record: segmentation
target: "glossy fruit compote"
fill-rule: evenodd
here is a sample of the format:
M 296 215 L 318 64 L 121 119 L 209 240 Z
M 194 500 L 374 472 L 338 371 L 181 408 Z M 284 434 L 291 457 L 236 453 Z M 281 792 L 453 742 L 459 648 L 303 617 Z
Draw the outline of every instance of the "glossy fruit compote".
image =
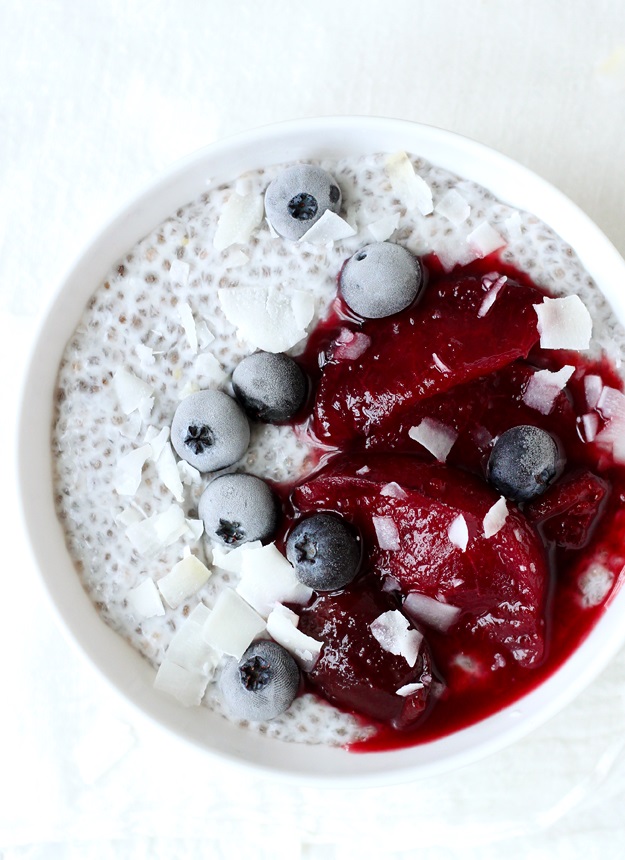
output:
M 446 273 L 434 255 L 423 259 L 424 286 L 415 302 L 401 312 L 379 319 L 359 319 L 338 296 L 329 317 L 312 332 L 301 360 L 313 383 L 304 432 L 320 446 L 319 469 L 301 484 L 283 490 L 288 514 L 284 534 L 303 516 L 319 510 L 340 515 L 356 528 L 362 542 L 362 563 L 356 579 L 342 590 L 317 594 L 301 614 L 299 628 L 325 644 L 319 660 L 305 678 L 306 687 L 346 711 L 361 715 L 379 727 L 373 737 L 352 747 L 359 750 L 383 749 L 433 740 L 494 713 L 541 683 L 572 653 L 594 625 L 624 563 L 625 469 L 614 460 L 610 420 L 619 406 L 621 381 L 606 361 L 585 359 L 583 350 L 544 348 L 550 336 L 539 324 L 539 307 L 547 296 L 526 276 L 493 255 Z M 504 498 L 489 480 L 487 466 L 494 444 L 504 431 L 525 424 L 545 430 L 558 442 L 558 474 L 541 494 L 519 504 Z M 423 638 L 412 666 L 403 655 L 380 649 L 370 625 L 384 613 L 399 609 Z

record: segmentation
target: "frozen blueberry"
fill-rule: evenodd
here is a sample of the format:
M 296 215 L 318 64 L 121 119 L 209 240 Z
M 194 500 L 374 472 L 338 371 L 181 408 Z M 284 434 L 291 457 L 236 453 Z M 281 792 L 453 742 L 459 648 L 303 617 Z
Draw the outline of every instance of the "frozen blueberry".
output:
M 306 379 L 298 364 L 283 353 L 275 354 L 264 352 L 257 352 L 243 359 L 234 370 L 232 380 L 234 393 L 250 418 L 270 423 L 288 421 L 300 409 L 304 402 L 307 391 Z
M 199 516 L 203 520 L 207 537 L 234 548 L 245 542 L 268 539 L 276 528 L 278 512 L 278 502 L 273 492 L 267 483 L 259 478 L 248 474 L 229 474 L 215 478 L 204 491 L 199 501 Z
M 361 558 L 361 547 L 359 539 L 350 526 L 341 518 L 332 514 L 318 513 L 301 520 L 293 529 L 287 538 L 286 551 L 287 557 L 295 569 L 296 576 L 305 585 L 317 591 L 330 591 L 342 588 L 352 581 L 358 570 Z
M 244 454 L 249 444 L 250 430 L 248 421 L 243 411 L 233 398 L 219 390 L 205 390 L 191 394 L 181 401 L 175 412 L 171 428 L 171 443 L 180 457 L 202 472 L 213 471 L 232 465 Z
M 300 239 L 328 209 L 337 214 L 340 212 L 342 196 L 340 189 L 334 178 L 326 171 L 319 167 L 303 164 L 284 169 L 269 185 L 265 194 L 265 209 L 268 220 L 278 234 L 285 238 L 295 240 Z
M 225 665 L 220 677 L 219 684 L 224 701 L 233 716 L 241 720 L 258 721 L 271 720 L 286 711 L 298 693 L 300 682 L 300 672 L 294 659 L 283 647 L 271 640 L 260 640 L 255 642 L 248 648 L 239 662 L 231 658 Z
M 415 300 L 421 289 L 423 282 L 423 274 L 420 262 L 412 253 L 402 246 L 388 242 L 381 242 L 365 246 L 347 260 L 340 274 L 339 289 L 347 305 L 356 313 L 365 318 L 383 318 L 399 312 L 409 306 Z
M 491 452 L 487 466 L 487 478 L 504 497 L 517 502 L 525 502 L 543 493 L 556 477 L 561 469 L 560 452 L 557 443 L 549 433 L 533 425 L 519 425 L 506 431 L 499 436 Z

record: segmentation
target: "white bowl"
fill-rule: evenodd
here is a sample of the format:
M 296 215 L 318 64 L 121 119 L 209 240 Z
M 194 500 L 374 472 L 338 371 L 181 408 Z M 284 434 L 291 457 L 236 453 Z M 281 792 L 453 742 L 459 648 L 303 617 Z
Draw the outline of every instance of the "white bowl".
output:
M 61 354 L 88 300 L 112 264 L 172 212 L 210 186 L 226 181 L 249 169 L 290 160 L 368 154 L 378 151 L 408 150 L 488 188 L 500 199 L 536 214 L 573 247 L 621 321 L 625 321 L 625 262 L 598 228 L 580 210 L 552 186 L 512 160 L 476 142 L 442 130 L 398 120 L 357 117 L 308 119 L 274 125 L 222 140 L 177 163 L 120 212 L 82 254 L 60 286 L 42 322 L 28 368 L 21 407 L 18 462 L 23 512 L 36 564 L 62 626 L 90 662 L 123 697 L 166 731 L 204 751 L 285 779 L 363 784 L 397 782 L 450 769 L 472 761 L 522 737 L 566 705 L 598 675 L 625 641 L 625 590 L 618 590 L 590 635 L 556 673 L 513 705 L 468 728 L 433 742 L 401 750 L 369 754 L 352 754 L 341 749 L 285 743 L 242 730 L 202 708 L 185 709 L 152 688 L 154 670 L 127 643 L 104 624 L 84 592 L 68 554 L 53 503 L 51 444 L 52 394 Z

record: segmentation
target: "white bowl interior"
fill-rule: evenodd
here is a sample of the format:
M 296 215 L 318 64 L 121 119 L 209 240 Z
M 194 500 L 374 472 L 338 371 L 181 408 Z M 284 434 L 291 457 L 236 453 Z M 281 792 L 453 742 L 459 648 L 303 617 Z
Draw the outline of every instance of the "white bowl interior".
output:
M 152 689 L 153 671 L 146 661 L 102 622 L 81 585 L 66 550 L 63 533 L 54 511 L 50 433 L 54 385 L 60 358 L 89 298 L 112 264 L 175 209 L 192 200 L 209 187 L 230 180 L 246 170 L 295 159 L 369 154 L 378 151 L 410 151 L 489 188 L 498 198 L 536 214 L 571 244 L 621 320 L 625 322 L 625 262 L 598 228 L 579 209 L 553 187 L 517 163 L 477 143 L 448 132 L 398 120 L 350 117 L 298 121 L 275 125 L 231 138 L 202 150 L 174 166 L 130 204 L 92 242 L 63 281 L 43 319 L 26 375 L 20 419 L 20 446 L 18 462 L 23 511 L 35 561 L 62 626 L 84 654 L 114 688 L 151 720 L 198 748 L 285 779 L 346 781 L 352 783 L 395 782 L 445 770 L 472 761 L 517 739 L 547 719 L 576 696 L 602 670 L 625 640 L 625 591 L 616 592 L 600 622 L 573 655 L 552 677 L 512 706 L 454 735 L 408 749 L 371 754 L 351 754 L 341 749 L 285 743 L 242 730 L 202 708 L 185 709 Z

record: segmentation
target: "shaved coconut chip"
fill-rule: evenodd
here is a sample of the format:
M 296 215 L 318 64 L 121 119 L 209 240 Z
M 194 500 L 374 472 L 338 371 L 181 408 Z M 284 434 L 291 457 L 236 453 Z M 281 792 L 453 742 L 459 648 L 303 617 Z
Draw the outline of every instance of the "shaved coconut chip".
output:
M 314 300 L 311 293 L 297 289 L 279 290 L 272 286 L 266 287 L 232 287 L 218 291 L 221 306 L 228 321 L 237 328 L 239 337 L 259 349 L 276 353 L 292 348 L 306 336 L 306 328 L 313 318 L 314 312 Z
M 373 238 L 376 242 L 383 242 L 389 239 L 398 227 L 401 213 L 397 212 L 396 213 L 386 216 L 368 224 L 367 227 Z
M 212 343 L 215 339 L 215 335 L 210 330 L 204 320 L 201 320 L 196 323 L 196 332 L 200 348 L 204 349 Z
M 194 370 L 196 375 L 201 382 L 203 387 L 210 386 L 219 386 L 224 384 L 228 377 L 228 375 L 216 357 L 210 353 L 202 353 L 197 358 L 194 365 Z
M 522 238 L 522 223 L 520 213 L 516 210 L 514 213 L 504 220 L 504 224 L 509 237 L 512 240 L 518 240 Z
M 151 395 L 153 391 L 153 386 L 137 377 L 133 374 L 123 369 L 119 369 L 113 376 L 114 389 L 117 395 L 122 411 L 127 415 L 139 408 L 143 401 Z
M 132 441 L 135 441 L 140 432 L 142 424 L 142 418 L 138 411 L 133 411 L 119 428 L 120 435 Z
M 398 499 L 407 499 L 407 494 L 403 488 L 396 482 L 390 482 L 383 486 L 380 491 L 380 495 Z
M 141 555 L 154 555 L 163 548 L 172 544 L 184 534 L 187 528 L 183 510 L 178 504 L 172 504 L 168 509 L 143 520 L 129 525 L 125 533 L 133 546 Z
M 401 151 L 387 157 L 385 167 L 394 190 L 403 204 L 409 209 L 417 208 L 424 216 L 433 212 L 433 199 L 431 190 L 423 178 L 416 173 L 412 164 L 406 153 Z
M 485 257 L 502 247 L 506 246 L 506 240 L 486 221 L 482 221 L 467 237 L 467 242 L 472 249 L 477 253 L 479 257 Z
M 230 588 L 226 588 L 219 595 L 214 607 L 204 624 L 202 630 L 202 634 L 204 641 L 214 648 L 235 658 L 240 659 L 250 644 L 265 628 L 265 621 L 247 603 L 237 592 Z
M 188 282 L 190 270 L 190 265 L 184 261 L 174 258 L 171 263 L 169 274 L 171 281 L 181 286 L 185 286 Z
M 184 386 L 178 394 L 179 400 L 183 400 L 190 395 L 197 392 L 201 389 L 200 385 L 194 380 L 189 379 Z
M 599 375 L 589 374 L 584 377 L 584 389 L 587 406 L 589 410 L 595 409 L 599 401 L 603 388 L 603 380 Z
M 300 243 L 308 242 L 317 245 L 323 245 L 351 237 L 356 235 L 356 230 L 346 221 L 328 208 L 319 219 L 306 232 L 299 240 Z
M 120 495 L 134 496 L 139 488 L 141 482 L 143 466 L 152 455 L 152 450 L 151 445 L 147 444 L 135 449 L 120 457 L 116 465 L 115 475 L 114 490 Z
M 155 689 L 167 693 L 175 698 L 183 705 L 187 707 L 200 705 L 209 680 L 208 677 L 196 671 L 191 671 L 179 666 L 175 662 L 165 660 L 161 665 L 158 671 L 153 685 Z
M 153 350 L 149 347 L 141 343 L 135 345 L 135 351 L 141 363 L 142 367 L 147 367 L 155 364 L 155 356 Z
M 186 518 L 185 521 L 187 528 L 187 535 L 193 542 L 197 542 L 201 537 L 204 531 L 204 525 L 203 520 L 191 518 Z
M 568 382 L 575 370 L 574 366 L 566 365 L 556 372 L 552 372 L 546 369 L 535 372 L 530 378 L 527 384 L 522 397 L 524 403 L 544 415 L 548 415 L 552 411 L 555 401 Z
M 335 342 L 333 353 L 333 359 L 340 361 L 343 360 L 354 360 L 360 357 L 368 348 L 371 344 L 371 338 L 363 332 L 354 332 L 346 328 L 342 328 Z
M 195 555 L 190 555 L 175 564 L 170 573 L 160 579 L 157 584 L 162 596 L 171 608 L 175 609 L 189 597 L 196 593 L 208 580 L 212 573 Z
M 138 412 L 143 422 L 147 423 L 152 412 L 155 403 L 154 397 L 143 397 L 139 403 L 138 408 Z
M 399 533 L 395 524 L 392 518 L 387 516 L 373 516 L 372 520 L 380 549 L 385 550 L 396 551 L 400 549 L 400 544 Z
M 590 314 L 578 295 L 572 295 L 561 298 L 544 298 L 542 304 L 533 305 L 538 318 L 537 328 L 540 335 L 540 347 L 547 349 L 564 349 L 581 351 L 589 348 L 592 331 L 592 320 Z
M 420 690 L 425 688 L 423 683 L 411 683 L 403 686 L 396 690 L 396 694 L 403 697 L 407 697 Z
M 381 615 L 372 622 L 370 626 L 371 633 L 385 651 L 405 658 L 409 666 L 413 667 L 416 662 L 423 639 L 423 635 L 418 631 L 411 628 L 408 619 L 398 610 L 389 610 Z
M 609 386 L 603 386 L 601 393 L 597 402 L 596 407 L 601 414 L 606 419 L 621 418 L 625 418 L 625 395 L 617 389 Z
M 482 283 L 489 288 L 481 304 L 478 314 L 478 318 L 484 317 L 497 298 L 502 289 L 508 281 L 507 276 L 503 276 L 499 277 L 495 275 L 495 279 L 491 280 L 487 275 L 482 278 Z
M 451 543 L 458 547 L 464 552 L 466 549 L 468 543 L 469 537 L 468 527 L 464 516 L 460 514 L 451 523 L 448 530 L 448 537 Z
M 144 438 L 144 444 L 150 444 L 152 451 L 152 459 L 157 460 L 159 457 L 169 437 L 170 430 L 169 427 L 164 427 L 159 430 L 154 425 L 149 425 L 146 430 Z
M 210 644 L 206 642 L 203 636 L 203 627 L 211 612 L 204 604 L 200 603 L 179 628 L 174 635 L 165 653 L 165 662 L 172 662 L 189 671 L 197 671 L 210 680 L 219 661 L 219 657 Z
M 202 480 L 202 475 L 197 469 L 186 462 L 181 460 L 177 464 L 178 471 L 183 485 L 194 486 L 201 484 Z
M 581 416 L 581 420 L 584 438 L 587 443 L 590 443 L 594 441 L 598 433 L 600 420 L 598 414 L 594 412 L 592 413 L 588 413 Z
M 505 523 L 509 512 L 507 506 L 506 499 L 502 496 L 487 512 L 483 519 L 483 529 L 484 537 L 488 539 L 498 533 Z
M 409 437 L 419 443 L 427 450 L 440 462 L 445 462 L 448 455 L 458 436 L 457 432 L 438 421 L 434 419 L 426 417 L 417 426 L 413 426 L 408 432 Z
M 249 262 L 249 255 L 245 253 L 242 249 L 232 249 L 227 256 L 225 267 L 229 269 L 242 266 Z
M 369 467 L 365 465 L 357 470 L 356 473 L 358 475 L 363 475 L 367 474 L 370 470 L 370 467 Z
M 128 507 L 115 517 L 115 522 L 122 526 L 127 526 L 145 519 L 145 515 L 141 511 L 134 507 Z
M 250 195 L 253 191 L 253 183 L 250 176 L 243 174 L 236 179 L 234 189 L 237 194 L 244 197 Z
M 179 303 L 176 307 L 183 327 L 193 353 L 197 353 L 198 349 L 198 340 L 195 321 L 194 319 L 192 310 L 189 304 L 185 302 L 186 303 Z
M 164 615 L 165 611 L 157 587 L 152 579 L 146 579 L 139 585 L 128 592 L 127 599 L 132 610 L 137 614 L 145 618 Z
M 599 563 L 593 563 L 579 578 L 577 584 L 582 596 L 582 605 L 587 608 L 600 605 L 605 599 L 613 586 L 614 580 L 614 574 L 609 570 Z
M 426 595 L 416 592 L 409 592 L 403 604 L 404 611 L 418 623 L 422 623 L 442 632 L 447 632 L 457 620 L 461 613 L 461 609 L 450 604 L 444 603 Z
M 616 389 L 604 385 L 596 408 L 608 422 L 604 428 L 596 434 L 595 440 L 602 445 L 606 445 L 611 448 L 614 459 L 620 463 L 625 463 L 625 395 Z
M 251 194 L 243 196 L 235 192 L 230 197 L 222 208 L 213 241 L 213 245 L 217 251 L 222 251 L 234 244 L 248 244 L 252 234 L 261 224 L 264 213 L 263 196 Z
M 471 208 L 467 201 L 454 189 L 450 189 L 436 205 L 435 211 L 455 225 L 463 223 L 469 216 Z
M 170 443 L 166 442 L 156 460 L 156 465 L 157 475 L 167 489 L 171 491 L 177 501 L 181 503 L 184 501 L 183 487 L 178 468 L 177 462 Z
M 243 555 L 247 552 L 257 550 L 262 548 L 262 542 L 259 540 L 245 543 L 233 549 L 229 549 L 219 544 L 214 544 L 213 549 L 213 565 L 224 571 L 240 574 L 242 570 Z
M 292 567 L 286 559 L 272 543 L 258 549 L 250 550 L 242 555 L 241 578 L 236 590 L 263 618 L 267 618 L 276 603 L 307 603 L 312 595 L 312 590 L 298 581 Z
M 432 359 L 434 364 L 437 369 L 443 373 L 446 373 L 450 372 L 450 368 L 442 361 L 436 353 L 432 353 Z
M 318 641 L 298 630 L 299 620 L 298 615 L 278 602 L 267 618 L 267 631 L 275 641 L 292 654 L 303 669 L 308 672 L 314 667 L 323 646 L 323 642 Z

